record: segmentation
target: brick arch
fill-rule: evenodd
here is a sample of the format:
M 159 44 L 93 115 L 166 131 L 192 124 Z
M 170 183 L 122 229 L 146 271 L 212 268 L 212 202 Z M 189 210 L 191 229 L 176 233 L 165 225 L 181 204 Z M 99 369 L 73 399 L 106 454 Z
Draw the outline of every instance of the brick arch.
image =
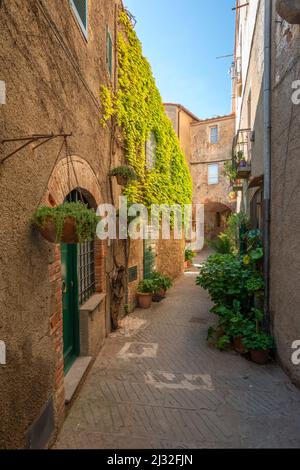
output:
M 85 195 L 94 201 L 91 205 L 99 206 L 103 201 L 100 185 L 94 171 L 87 161 L 77 155 L 72 155 L 61 160 L 54 169 L 49 180 L 46 191 L 44 196 L 43 203 L 49 206 L 55 206 L 63 203 L 66 197 L 70 192 L 79 187 Z M 62 425 L 65 414 L 64 362 L 63 351 L 63 312 L 61 286 L 62 286 L 61 267 L 61 254 L 60 245 L 55 245 L 53 254 L 50 258 L 49 263 L 49 277 L 51 293 L 51 300 L 49 320 L 50 320 L 50 336 L 52 340 L 56 356 L 53 397 L 58 426 Z M 96 294 L 101 294 L 105 296 L 106 290 L 106 281 L 105 260 L 107 256 L 107 244 L 95 238 L 95 270 Z M 104 320 L 104 331 L 98 331 L 94 334 L 93 338 L 102 334 L 106 335 L 106 320 Z M 106 319 L 106 304 L 104 301 L 104 313 L 103 318 Z M 81 336 L 82 331 L 89 332 L 89 328 L 82 326 Z
M 99 183 L 94 171 L 88 162 L 81 157 L 72 155 L 63 159 L 56 165 L 49 180 L 47 190 L 45 196 L 44 203 L 53 206 L 60 204 L 62 204 L 66 196 L 73 190 L 79 187 L 84 191 L 87 191 L 93 198 L 97 206 L 103 201 Z

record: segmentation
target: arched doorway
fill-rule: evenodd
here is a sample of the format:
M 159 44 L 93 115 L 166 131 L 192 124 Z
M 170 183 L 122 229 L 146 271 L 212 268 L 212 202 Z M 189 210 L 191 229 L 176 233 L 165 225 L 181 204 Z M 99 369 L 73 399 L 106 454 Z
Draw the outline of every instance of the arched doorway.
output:
M 205 240 L 209 241 L 217 238 L 219 234 L 225 230 L 228 218 L 231 215 L 232 211 L 228 206 L 220 202 L 208 202 L 204 204 L 205 212 L 205 217 L 204 221 L 205 233 Z
M 77 358 L 80 354 L 80 326 L 79 309 L 96 291 L 95 264 L 95 241 L 87 241 L 80 244 L 61 244 L 61 260 L 62 282 L 63 327 L 63 343 L 64 365 L 65 374 L 67 373 Z M 80 188 L 76 188 L 66 196 L 65 201 L 72 202 L 76 202 L 81 201 L 91 208 L 95 208 L 95 202 L 90 194 Z

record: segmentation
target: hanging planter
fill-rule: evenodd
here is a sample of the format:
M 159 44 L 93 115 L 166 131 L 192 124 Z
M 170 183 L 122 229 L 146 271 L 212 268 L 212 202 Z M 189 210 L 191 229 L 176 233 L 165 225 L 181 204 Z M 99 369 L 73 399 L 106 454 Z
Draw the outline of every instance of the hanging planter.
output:
M 110 171 L 109 176 L 115 176 L 117 179 L 118 184 L 121 186 L 125 186 L 131 181 L 137 179 L 136 173 L 135 172 L 133 168 L 129 166 L 122 166 L 114 168 Z
M 90 241 L 95 238 L 97 225 L 100 220 L 93 209 L 88 209 L 87 205 L 86 205 L 81 202 L 68 202 L 55 207 L 49 207 L 43 206 L 38 208 L 33 215 L 32 221 L 44 238 L 51 243 L 63 243 L 70 244 L 81 243 L 85 241 Z

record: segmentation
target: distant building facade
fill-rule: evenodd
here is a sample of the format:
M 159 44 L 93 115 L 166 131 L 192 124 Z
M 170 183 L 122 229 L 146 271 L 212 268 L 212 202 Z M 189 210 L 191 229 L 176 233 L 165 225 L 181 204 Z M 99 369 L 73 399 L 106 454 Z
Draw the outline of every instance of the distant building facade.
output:
M 235 198 L 232 199 L 230 194 L 231 190 L 229 181 L 224 175 L 224 165 L 225 161 L 230 160 L 232 155 L 232 143 L 235 130 L 235 118 L 234 114 L 203 120 L 196 117 L 191 112 L 181 105 L 169 103 L 165 105 L 166 112 L 173 123 L 174 128 L 178 135 L 183 150 L 187 159 L 192 177 L 193 183 L 193 204 L 203 204 L 205 211 L 205 238 L 207 241 L 216 238 L 220 232 L 224 230 L 228 217 L 235 208 Z

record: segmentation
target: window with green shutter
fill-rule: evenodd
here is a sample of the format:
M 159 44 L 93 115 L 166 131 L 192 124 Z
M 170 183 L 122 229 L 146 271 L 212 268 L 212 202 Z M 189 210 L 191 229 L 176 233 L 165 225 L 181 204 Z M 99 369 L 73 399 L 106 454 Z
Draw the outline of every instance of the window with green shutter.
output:
M 111 35 L 108 29 L 107 30 L 107 56 L 106 58 L 107 66 L 109 73 L 110 77 L 112 77 L 113 73 L 113 43 Z
M 70 0 L 70 3 L 73 10 L 80 26 L 85 36 L 86 37 L 87 37 L 88 31 L 88 0 Z

